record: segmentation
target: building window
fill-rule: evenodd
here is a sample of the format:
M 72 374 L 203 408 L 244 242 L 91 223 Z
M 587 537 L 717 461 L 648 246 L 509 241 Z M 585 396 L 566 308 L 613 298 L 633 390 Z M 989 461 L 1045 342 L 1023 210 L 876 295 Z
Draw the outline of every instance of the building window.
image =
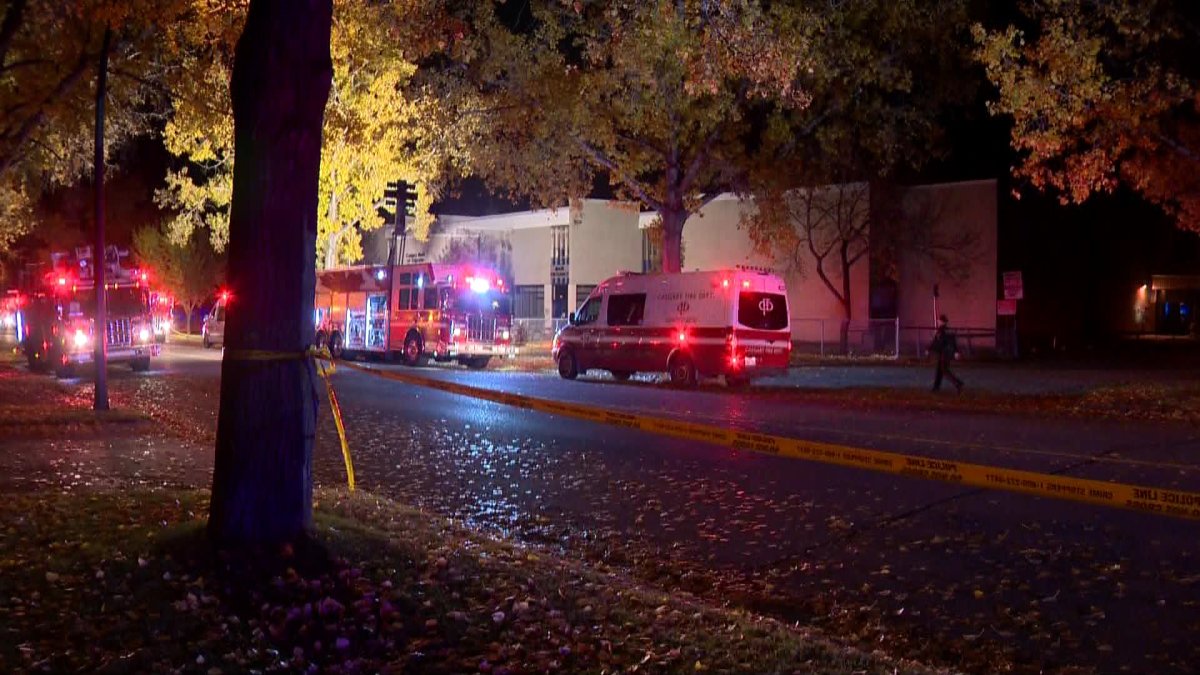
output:
M 650 227 L 642 229 L 642 273 L 648 273 L 661 271 L 662 231 L 661 227 Z
M 544 301 L 545 289 L 544 285 L 521 285 L 514 288 L 514 317 L 519 318 L 544 318 L 545 312 L 545 305 Z
M 568 226 L 564 225 L 551 227 L 552 241 L 552 266 L 567 266 L 569 263 L 569 231 Z

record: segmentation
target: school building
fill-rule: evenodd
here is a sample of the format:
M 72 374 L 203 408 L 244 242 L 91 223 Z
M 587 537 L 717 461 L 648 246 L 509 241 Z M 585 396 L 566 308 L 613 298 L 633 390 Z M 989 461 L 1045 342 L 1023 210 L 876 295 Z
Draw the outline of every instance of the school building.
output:
M 997 319 L 997 185 L 994 179 L 910 187 L 873 196 L 867 184 L 822 187 L 813 191 L 814 217 L 835 220 L 814 225 L 811 247 L 804 222 L 796 222 L 799 246 L 766 252 L 756 250 L 742 219 L 755 205 L 730 193 L 717 196 L 686 222 L 683 233 L 683 269 L 768 268 L 786 278 L 794 341 L 834 348 L 846 313 L 838 295 L 849 293 L 849 349 L 858 353 L 914 353 L 929 336 L 936 312 L 949 315 L 952 324 L 971 336 L 973 347 L 993 348 Z M 599 282 L 621 272 L 647 272 L 656 270 L 659 254 L 655 212 L 640 212 L 636 205 L 611 200 L 584 199 L 556 208 L 482 216 L 441 215 L 426 242 L 408 236 L 395 242 L 405 263 L 445 260 L 448 255 L 474 251 L 479 260 L 492 264 L 512 280 L 515 317 L 528 321 L 560 319 L 576 308 Z M 387 261 L 392 229 L 384 227 L 364 240 L 365 262 L 377 264 Z M 838 228 L 852 227 L 864 233 L 850 245 L 848 273 L 843 270 Z M 852 211 L 836 211 L 846 206 L 848 197 L 860 202 Z M 866 254 L 855 256 L 855 247 L 868 249 Z

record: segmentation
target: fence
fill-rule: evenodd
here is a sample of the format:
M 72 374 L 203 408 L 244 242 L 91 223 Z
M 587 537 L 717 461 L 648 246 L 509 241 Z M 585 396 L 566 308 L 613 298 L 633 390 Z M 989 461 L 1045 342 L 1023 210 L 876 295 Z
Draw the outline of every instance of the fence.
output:
M 811 318 L 791 318 L 791 328 L 794 353 L 824 356 L 874 356 L 898 359 L 901 347 L 899 339 L 899 319 L 872 319 L 847 322 L 841 319 Z M 843 341 L 843 329 L 846 335 Z
M 566 318 L 551 319 L 537 318 L 513 318 L 513 343 L 519 347 L 544 343 L 549 352 L 549 344 L 557 332 L 568 323 Z
M 956 335 L 959 352 L 966 358 L 989 354 L 1011 356 L 1015 355 L 1015 339 L 1007 333 L 998 333 L 996 329 L 965 327 L 951 327 L 950 331 Z M 924 357 L 936 331 L 935 326 L 901 326 L 903 353 L 908 356 Z
M 791 323 L 793 350 L 798 353 L 825 356 L 874 356 L 886 358 L 898 358 L 901 352 L 901 329 L 898 319 L 875 319 L 845 322 L 839 319 L 805 318 L 792 318 Z M 515 346 L 536 348 L 543 347 L 547 350 L 555 334 L 567 323 L 567 319 L 517 318 L 513 320 L 513 338 Z M 843 346 L 842 327 L 846 323 L 846 338 Z

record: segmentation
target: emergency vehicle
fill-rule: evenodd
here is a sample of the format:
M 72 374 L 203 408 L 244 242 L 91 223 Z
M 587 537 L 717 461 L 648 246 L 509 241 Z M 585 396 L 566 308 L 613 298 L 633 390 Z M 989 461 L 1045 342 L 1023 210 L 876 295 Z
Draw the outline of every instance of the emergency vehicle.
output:
M 19 311 L 23 303 L 23 296 L 15 289 L 9 289 L 0 300 L 0 333 L 9 334 L 16 334 L 18 343 L 20 340 L 20 332 L 17 321 L 20 315 Z
M 733 270 L 646 274 L 624 273 L 608 279 L 596 287 L 555 338 L 552 351 L 561 378 L 573 379 L 590 369 L 608 370 L 616 380 L 626 380 L 637 372 L 668 372 L 671 382 L 682 387 L 695 385 L 699 377 L 723 376 L 730 387 L 744 385 L 753 378 L 785 372 L 790 358 L 791 340 L 786 288 L 783 279 L 766 271 L 737 269 Z
M 431 358 L 437 361 L 456 361 L 473 369 L 485 368 L 493 357 L 510 357 L 517 353 L 512 343 L 511 296 L 502 278 L 492 270 L 480 266 L 426 263 L 388 266 L 354 266 L 318 271 L 314 315 L 317 346 L 328 346 L 334 357 L 351 357 L 374 354 L 389 359 L 397 356 L 407 365 L 419 365 Z
M 150 292 L 149 299 L 149 305 L 152 322 L 152 330 L 157 342 L 164 343 L 168 341 L 172 325 L 172 319 L 171 312 L 174 302 L 166 292 Z
M 224 337 L 226 312 L 230 299 L 229 291 L 221 291 L 218 295 L 213 307 L 205 317 L 202 324 L 202 345 L 207 349 L 218 343 L 224 344 Z
M 41 283 L 31 287 L 21 309 L 22 345 L 31 370 L 52 368 L 59 377 L 72 377 L 77 366 L 93 362 L 96 339 L 105 339 L 107 363 L 129 363 L 134 371 L 148 371 L 152 357 L 159 356 L 161 347 L 154 340 L 152 319 L 149 309 L 145 273 L 121 266 L 121 259 L 128 253 L 109 246 L 105 256 L 106 323 L 97 327 L 94 316 L 96 295 L 91 247 L 76 248 L 74 254 L 53 253 L 50 271 L 38 276 Z

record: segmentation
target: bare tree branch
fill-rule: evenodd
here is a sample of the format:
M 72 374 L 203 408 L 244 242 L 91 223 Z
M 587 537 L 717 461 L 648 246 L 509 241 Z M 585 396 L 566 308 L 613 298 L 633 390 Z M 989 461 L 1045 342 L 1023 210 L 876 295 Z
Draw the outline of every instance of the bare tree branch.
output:
M 598 165 L 606 169 L 639 197 L 649 207 L 660 212 L 664 210 L 664 206 L 661 200 L 654 198 L 650 193 L 647 187 L 635 178 L 626 174 L 621 168 L 601 151 L 579 138 L 574 138 L 576 144 Z
M 72 68 L 46 97 L 42 101 L 37 111 L 28 117 L 24 121 L 13 133 L 11 137 L 6 139 L 8 146 L 0 157 L 0 176 L 6 173 L 13 165 L 20 155 L 22 147 L 44 120 L 48 106 L 64 97 L 77 84 L 87 70 L 93 58 L 88 52 L 84 51 Z

